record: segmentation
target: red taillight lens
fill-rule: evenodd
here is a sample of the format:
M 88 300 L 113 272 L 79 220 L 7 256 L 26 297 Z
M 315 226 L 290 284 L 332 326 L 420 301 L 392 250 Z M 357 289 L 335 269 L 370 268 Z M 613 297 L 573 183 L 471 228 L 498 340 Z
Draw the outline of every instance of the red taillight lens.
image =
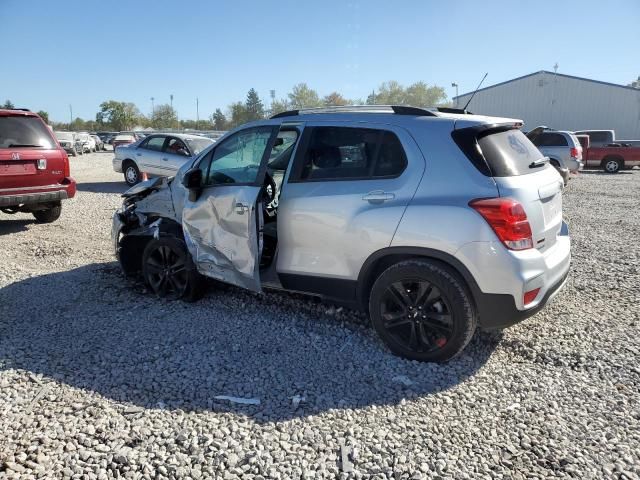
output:
M 574 147 L 570 149 L 570 156 L 574 158 L 578 158 L 578 149 Z
M 524 293 L 523 299 L 523 303 L 525 306 L 534 301 L 538 294 L 541 288 L 537 288 L 535 289 Z
M 70 175 L 70 165 L 68 157 L 68 155 L 64 151 L 62 152 L 63 158 L 63 163 L 64 177 L 69 177 Z
M 506 198 L 493 198 L 489 199 L 480 199 L 471 201 L 469 205 L 482 215 L 492 228 L 498 237 L 506 247 L 512 250 L 522 250 L 533 248 L 532 232 L 525 212 L 521 204 L 514 199 Z

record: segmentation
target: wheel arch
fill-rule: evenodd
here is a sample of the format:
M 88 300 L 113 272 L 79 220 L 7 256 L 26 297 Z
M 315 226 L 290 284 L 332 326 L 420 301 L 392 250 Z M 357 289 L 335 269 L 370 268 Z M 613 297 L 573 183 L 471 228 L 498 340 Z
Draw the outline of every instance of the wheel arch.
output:
M 423 247 L 389 247 L 377 251 L 370 255 L 364 263 L 359 274 L 357 284 L 357 302 L 366 312 L 368 308 L 369 294 L 374 282 L 383 271 L 392 265 L 409 259 L 423 259 L 442 264 L 450 268 L 470 293 L 471 300 L 475 303 L 480 293 L 480 289 L 472 275 L 463 263 L 450 254 L 442 251 Z

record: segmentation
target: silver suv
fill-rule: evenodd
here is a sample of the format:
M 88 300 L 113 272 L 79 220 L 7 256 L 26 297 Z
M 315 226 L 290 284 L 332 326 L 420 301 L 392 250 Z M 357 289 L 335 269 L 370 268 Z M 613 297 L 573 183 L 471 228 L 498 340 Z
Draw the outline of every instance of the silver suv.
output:
M 553 130 L 547 127 L 540 126 L 527 133 L 527 136 L 535 146 L 536 145 L 543 155 L 547 156 L 550 160 L 551 165 L 556 168 L 562 177 L 566 184 L 569 179 L 569 173 L 576 173 L 583 168 L 582 156 L 583 150 L 579 141 L 574 132 Z
M 462 351 L 478 326 L 496 328 L 507 327 L 536 313 L 560 290 L 569 272 L 570 243 L 566 224 L 562 220 L 562 179 L 520 129 L 522 121 L 457 113 L 451 109 L 429 110 L 403 106 L 330 108 L 287 112 L 237 128 L 182 167 L 173 179 L 159 178 L 140 183 L 124 194 L 124 204 L 113 217 L 113 239 L 118 259 L 127 274 L 141 273 L 150 288 L 161 297 L 195 300 L 201 292 L 202 275 L 258 292 L 265 288 L 306 293 L 366 311 L 380 337 L 393 352 L 407 358 L 426 361 L 446 361 Z

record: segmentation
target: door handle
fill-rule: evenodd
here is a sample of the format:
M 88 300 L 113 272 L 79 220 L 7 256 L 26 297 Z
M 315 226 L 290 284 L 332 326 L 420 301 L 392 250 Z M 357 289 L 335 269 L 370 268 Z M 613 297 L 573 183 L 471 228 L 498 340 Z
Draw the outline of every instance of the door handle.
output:
M 236 213 L 241 215 L 249 211 L 249 209 L 248 205 L 239 202 L 235 204 L 235 207 Z
M 388 200 L 391 200 L 395 198 L 395 194 L 379 190 L 375 190 L 377 191 L 372 191 L 363 196 L 362 199 L 369 202 L 369 203 L 376 204 L 382 203 Z

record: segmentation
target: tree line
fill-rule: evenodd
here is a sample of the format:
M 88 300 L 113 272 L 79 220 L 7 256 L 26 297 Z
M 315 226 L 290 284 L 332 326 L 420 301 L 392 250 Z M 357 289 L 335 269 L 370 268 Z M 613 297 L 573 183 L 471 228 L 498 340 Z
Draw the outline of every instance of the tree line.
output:
M 296 84 L 283 98 L 273 98 L 267 106 L 253 87 L 249 90 L 244 100 L 231 103 L 224 111 L 217 107 L 209 117 L 201 120 L 183 119 L 179 120 L 176 110 L 169 104 L 156 105 L 150 116 L 144 116 L 134 103 L 109 100 L 102 102 L 94 120 L 85 120 L 78 117 L 69 123 L 50 121 L 47 111 L 36 112 L 55 129 L 100 131 L 104 130 L 123 131 L 138 127 L 211 130 L 229 130 L 247 122 L 266 118 L 271 115 L 290 110 L 328 106 L 357 105 L 410 105 L 418 107 L 426 107 L 446 104 L 447 97 L 444 88 L 422 82 L 417 82 L 405 87 L 395 80 L 383 83 L 365 99 L 348 99 L 335 90 L 323 96 L 305 83 Z M 14 108 L 13 104 L 7 100 L 2 108 Z

